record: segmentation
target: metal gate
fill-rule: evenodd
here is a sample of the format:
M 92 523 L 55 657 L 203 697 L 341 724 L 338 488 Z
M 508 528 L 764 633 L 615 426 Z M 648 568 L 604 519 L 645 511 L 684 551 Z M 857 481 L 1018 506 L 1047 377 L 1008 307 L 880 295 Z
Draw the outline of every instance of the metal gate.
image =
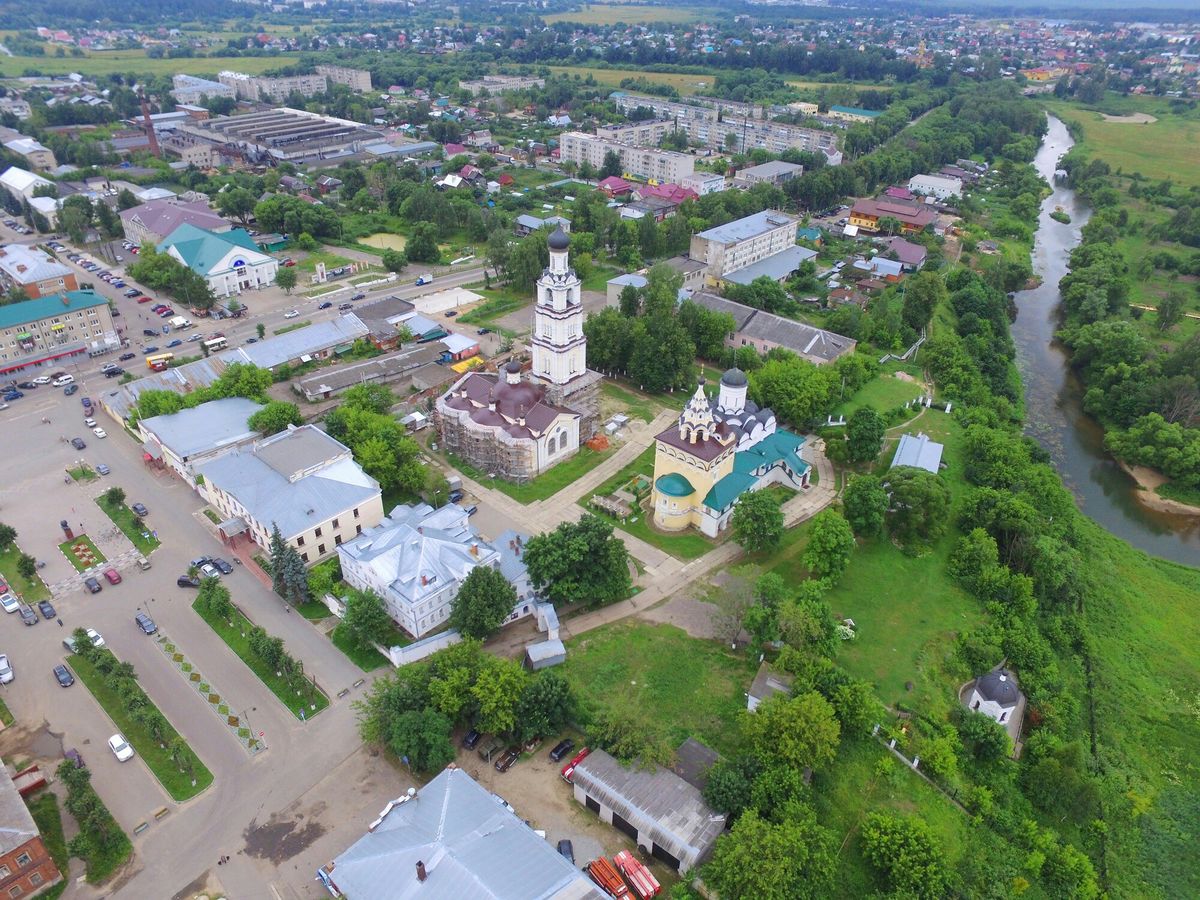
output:
M 674 870 L 679 870 L 681 861 L 656 843 L 652 843 L 651 850 L 651 855 L 670 866 Z
M 614 827 L 626 834 L 636 842 L 638 837 L 638 829 L 614 811 L 612 819 L 612 823 Z

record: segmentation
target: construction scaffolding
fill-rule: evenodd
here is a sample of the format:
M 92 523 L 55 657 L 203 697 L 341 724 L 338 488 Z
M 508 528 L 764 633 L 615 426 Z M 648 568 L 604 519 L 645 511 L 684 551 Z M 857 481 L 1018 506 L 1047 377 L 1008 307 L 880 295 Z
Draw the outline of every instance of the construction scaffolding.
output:
M 439 408 L 435 412 L 434 417 L 440 439 L 445 450 L 462 458 L 473 467 L 486 474 L 517 483 L 524 483 L 536 476 L 536 443 L 528 438 L 514 438 L 498 426 L 482 426 L 472 421 L 467 411 L 443 410 Z
M 531 382 L 542 385 L 546 388 L 546 402 L 556 406 L 567 408 L 581 416 L 579 439 L 581 445 L 596 434 L 600 427 L 600 385 L 604 377 L 598 372 L 588 369 L 584 374 L 563 385 L 555 384 L 531 374 L 529 377 Z

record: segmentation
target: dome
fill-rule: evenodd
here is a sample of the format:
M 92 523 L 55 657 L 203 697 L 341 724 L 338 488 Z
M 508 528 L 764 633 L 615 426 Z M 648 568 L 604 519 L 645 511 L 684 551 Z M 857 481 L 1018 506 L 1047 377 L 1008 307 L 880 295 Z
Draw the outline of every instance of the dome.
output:
M 661 493 L 669 496 L 682 498 L 690 496 L 695 492 L 693 487 L 684 475 L 677 473 L 669 473 L 659 477 L 655 483 L 656 489 Z
M 521 364 L 515 359 L 509 361 L 505 366 L 505 371 L 514 374 L 519 374 L 521 371 Z
M 737 368 L 730 368 L 723 373 L 721 380 L 721 384 L 729 387 L 743 387 L 747 385 L 747 377 L 743 371 Z
M 1019 699 L 1020 693 L 1016 683 L 1016 677 L 1006 670 L 1002 669 L 997 671 L 993 671 L 979 678 L 976 683 L 975 690 L 983 699 L 996 703 L 1002 707 L 1015 706 Z
M 559 225 L 551 234 L 548 239 L 548 245 L 550 250 L 555 251 L 564 251 L 568 249 L 569 245 L 569 237 L 562 229 Z

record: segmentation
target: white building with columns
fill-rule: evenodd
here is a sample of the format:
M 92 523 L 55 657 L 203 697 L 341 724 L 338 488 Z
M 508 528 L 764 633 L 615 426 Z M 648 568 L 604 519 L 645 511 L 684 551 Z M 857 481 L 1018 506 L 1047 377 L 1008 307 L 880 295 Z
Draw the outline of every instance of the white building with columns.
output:
M 516 360 L 509 361 L 500 373 L 472 372 L 463 376 L 437 401 L 435 419 L 444 448 L 491 475 L 519 482 L 529 480 L 576 453 L 581 442 L 594 435 L 598 416 L 600 375 L 587 369 L 581 281 L 569 264 L 569 236 L 559 228 L 548 237 L 550 261 L 537 283 L 529 372 Z

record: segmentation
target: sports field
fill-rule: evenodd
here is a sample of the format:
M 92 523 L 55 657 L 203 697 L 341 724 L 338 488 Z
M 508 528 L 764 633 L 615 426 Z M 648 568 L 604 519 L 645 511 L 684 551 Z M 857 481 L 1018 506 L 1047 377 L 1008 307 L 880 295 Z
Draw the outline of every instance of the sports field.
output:
M 1188 186 L 1200 186 L 1200 167 L 1197 163 L 1200 140 L 1200 115 L 1193 109 L 1181 115 L 1173 111 L 1169 102 L 1158 98 L 1119 97 L 1111 95 L 1095 106 L 1086 107 L 1074 102 L 1048 99 L 1042 101 L 1050 112 L 1064 121 L 1077 123 L 1083 132 L 1083 145 L 1094 155 L 1127 174 L 1138 172 L 1151 179 L 1169 178 Z M 1132 121 L 1146 116 L 1155 117 L 1153 122 Z M 1111 117 L 1128 117 L 1126 121 L 1104 118 L 1106 114 Z
M 685 23 L 703 20 L 718 21 L 722 15 L 715 7 L 682 5 L 662 6 L 648 6 L 628 4 L 584 4 L 581 10 L 544 16 L 543 20 L 548 24 L 568 22 L 590 25 L 611 25 L 617 23 Z

